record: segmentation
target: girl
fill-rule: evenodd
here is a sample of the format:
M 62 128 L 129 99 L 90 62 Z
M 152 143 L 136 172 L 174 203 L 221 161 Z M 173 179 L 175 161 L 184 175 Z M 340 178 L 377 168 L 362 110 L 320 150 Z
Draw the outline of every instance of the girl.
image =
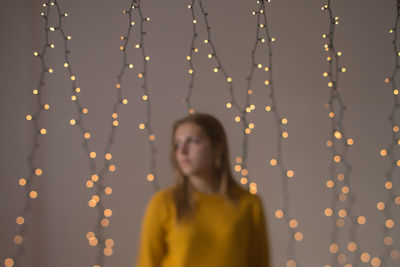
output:
M 227 140 L 223 127 L 217 119 L 207 114 L 193 114 L 175 122 L 173 128 L 171 157 L 176 180 L 173 186 L 159 191 L 152 198 L 149 203 L 143 220 L 140 245 L 137 263 L 137 267 L 269 267 L 269 258 L 265 222 L 261 200 L 257 195 L 253 195 L 240 187 L 234 180 L 230 167 Z

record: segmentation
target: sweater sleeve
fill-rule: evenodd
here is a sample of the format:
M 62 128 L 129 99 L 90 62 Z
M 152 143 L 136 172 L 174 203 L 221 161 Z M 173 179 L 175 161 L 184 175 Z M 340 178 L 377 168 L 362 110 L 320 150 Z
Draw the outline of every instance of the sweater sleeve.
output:
M 252 209 L 252 217 L 253 223 L 252 221 L 253 226 L 251 248 L 251 266 L 258 267 L 270 267 L 270 256 L 267 236 L 267 232 L 265 219 L 262 202 L 259 196 L 255 194 Z
M 137 267 L 160 267 L 166 252 L 165 235 L 165 228 L 167 216 L 166 196 L 164 191 L 160 191 L 155 194 L 150 201 L 146 209 L 142 222 L 142 226 L 139 247 L 139 251 L 136 264 Z

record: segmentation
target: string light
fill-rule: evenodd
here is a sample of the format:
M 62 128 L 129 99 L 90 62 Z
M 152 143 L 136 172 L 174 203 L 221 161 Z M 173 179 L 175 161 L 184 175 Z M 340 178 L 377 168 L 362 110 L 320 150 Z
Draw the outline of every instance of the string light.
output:
M 358 251 L 357 236 L 357 225 L 364 225 L 367 219 L 363 216 L 356 217 L 353 212 L 354 197 L 350 188 L 351 166 L 347 158 L 348 149 L 354 142 L 352 138 L 347 138 L 343 123 L 343 119 L 345 108 L 340 92 L 339 87 L 340 75 L 346 71 L 346 68 L 340 66 L 339 58 L 343 55 L 343 51 L 337 51 L 334 45 L 335 41 L 335 31 L 336 27 L 339 23 L 339 17 L 334 17 L 330 0 L 328 0 L 326 5 L 321 8 L 329 18 L 329 34 L 323 34 L 323 38 L 327 40 L 324 49 L 328 55 L 326 58 L 328 65 L 328 71 L 323 73 L 323 77 L 328 80 L 327 84 L 330 89 L 330 97 L 325 107 L 329 109 L 328 116 L 331 123 L 331 138 L 326 142 L 326 146 L 330 148 L 332 157 L 331 164 L 329 171 L 329 178 L 326 183 L 327 188 L 333 192 L 333 194 L 330 207 L 325 209 L 325 216 L 330 217 L 333 222 L 329 251 L 332 253 L 331 263 L 331 267 L 348 262 L 348 266 L 358 266 L 360 259 L 360 255 Z M 345 230 L 341 230 L 347 221 L 349 224 L 348 231 L 345 235 L 344 245 L 339 243 L 340 233 Z
M 396 177 L 396 171 L 398 174 L 399 158 L 399 142 L 400 138 L 399 133 L 399 126 L 400 121 L 396 119 L 400 113 L 399 94 L 397 79 L 400 77 L 398 72 L 400 67 L 399 54 L 399 48 L 400 44 L 398 39 L 400 18 L 400 0 L 396 0 L 397 9 L 394 27 L 388 32 L 393 35 L 392 43 L 393 47 L 393 52 L 394 66 L 390 77 L 386 78 L 384 82 L 387 84 L 392 92 L 393 101 L 393 105 L 388 118 L 390 123 L 391 141 L 387 147 L 380 150 L 380 155 L 384 158 L 390 160 L 390 164 L 385 173 L 384 184 L 386 191 L 386 200 L 378 202 L 376 207 L 379 213 L 383 215 L 384 219 L 383 221 L 382 232 L 384 244 L 384 250 L 380 258 L 374 258 L 370 261 L 372 265 L 392 266 L 392 262 L 395 265 L 394 261 L 398 260 L 398 250 L 395 249 L 394 242 L 394 229 L 395 224 L 394 215 L 394 205 L 398 204 L 397 200 L 396 192 L 398 192 L 398 187 L 394 188 L 393 178 Z
M 269 88 L 269 98 L 270 104 L 266 106 L 265 110 L 272 113 L 276 122 L 276 130 L 279 137 L 276 144 L 276 158 L 270 159 L 269 165 L 278 167 L 281 175 L 283 202 L 283 207 L 275 212 L 275 216 L 280 219 L 283 218 L 287 225 L 289 234 L 287 244 L 287 257 L 286 266 L 293 266 L 300 265 L 295 256 L 295 248 L 296 242 L 302 241 L 304 237 L 303 233 L 298 230 L 298 221 L 292 217 L 289 207 L 290 205 L 290 197 L 288 185 L 288 178 L 292 178 L 296 175 L 293 170 L 285 168 L 284 164 L 282 148 L 283 142 L 289 135 L 286 127 L 288 123 L 288 119 L 280 116 L 275 95 L 275 85 L 273 81 L 273 64 L 272 42 L 276 41 L 276 38 L 270 35 L 266 14 L 266 1 L 257 1 L 260 6 L 258 10 L 252 13 L 257 16 L 257 24 L 256 41 L 251 52 L 251 64 L 250 73 L 247 79 L 247 93 L 245 102 L 245 106 L 250 108 L 251 111 L 255 106 L 250 104 L 250 97 L 253 93 L 252 84 L 256 70 L 263 68 L 263 64 L 257 61 L 255 56 L 258 50 L 266 45 L 266 53 L 268 56 L 268 60 L 263 70 L 266 77 L 264 80 L 264 88 Z

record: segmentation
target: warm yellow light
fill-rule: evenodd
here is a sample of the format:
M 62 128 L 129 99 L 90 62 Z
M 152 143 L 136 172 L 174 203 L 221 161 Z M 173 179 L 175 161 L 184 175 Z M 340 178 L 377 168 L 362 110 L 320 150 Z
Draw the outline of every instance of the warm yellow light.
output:
M 226 106 L 228 109 L 232 107 L 232 105 L 229 101 L 227 104 L 226 102 Z
M 112 158 L 112 154 L 110 153 L 106 153 L 105 156 L 106 161 L 107 160 L 111 160 Z
M 325 216 L 329 217 L 333 215 L 333 210 L 330 208 L 326 208 L 324 212 Z
M 334 135 L 336 139 L 341 139 L 342 138 L 342 134 L 338 131 L 335 131 Z
M 94 184 L 93 181 L 89 180 L 87 181 L 86 182 L 86 187 L 89 188 L 93 188 Z
M 150 134 L 149 137 L 150 142 L 151 141 L 155 141 L 156 137 L 154 134 Z
M 240 180 L 241 184 L 243 184 L 244 185 L 248 183 L 248 179 L 246 177 L 242 177 Z
M 235 171 L 236 172 L 240 172 L 241 170 L 242 169 L 240 165 L 235 165 L 234 169 Z
M 145 58 L 146 61 L 149 61 L 150 59 L 149 55 L 148 57 L 147 55 Z
M 111 217 L 112 215 L 112 210 L 110 209 L 105 209 L 104 212 L 104 216 L 107 217 Z
M 96 246 L 98 243 L 98 239 L 94 237 L 90 239 L 89 240 L 89 245 L 92 246 Z
M 269 80 L 265 80 L 264 83 L 265 85 L 269 85 L 270 83 L 270 81 Z
M 303 233 L 301 232 L 296 232 L 294 236 L 295 240 L 299 242 L 303 240 Z
M 231 77 L 227 77 L 227 81 L 230 82 L 232 82 L 232 78 Z
M 343 194 L 348 194 L 350 192 L 350 188 L 347 186 L 343 186 L 342 189 L 341 188 Z
M 394 95 L 398 95 L 399 94 L 399 90 L 397 89 L 396 88 L 393 92 Z
M 289 221 L 289 227 L 291 228 L 295 228 L 299 225 L 298 224 L 297 220 L 293 219 Z
M 120 123 L 116 120 L 112 120 L 114 121 L 112 123 L 114 127 L 117 127 L 119 124 Z
M 390 253 L 391 258 L 394 259 L 398 259 L 400 256 L 400 252 L 397 250 L 392 250 Z
M 390 229 L 394 227 L 394 221 L 391 219 L 387 219 L 385 222 L 385 226 Z
M 89 132 L 85 132 L 84 135 L 85 140 L 86 139 L 90 139 L 91 136 Z
M 122 102 L 123 104 L 127 104 L 128 102 L 128 100 L 126 98 L 122 100 Z
M 382 149 L 381 151 L 380 149 L 380 155 L 384 157 L 385 156 L 387 155 L 387 150 L 386 149 Z
M 334 162 L 338 163 L 342 160 L 341 159 L 340 155 L 335 155 L 334 158 Z
M 110 195 L 112 194 L 112 188 L 110 187 L 106 187 L 104 190 L 105 194 Z
M 390 81 L 390 79 L 389 78 L 385 78 L 384 82 L 387 83 L 391 82 Z
M 380 258 L 376 257 L 375 257 L 371 259 L 371 265 L 374 267 L 379 267 L 381 265 L 381 261 Z
M 92 201 L 93 199 L 97 204 L 100 200 L 100 197 L 97 195 L 93 195 L 92 197 Z
M 23 237 L 21 235 L 18 235 L 14 236 L 13 240 L 15 244 L 19 245 L 23 243 Z
M 38 195 L 37 191 L 32 190 L 32 192 L 31 190 L 29 194 L 30 198 L 35 199 L 36 199 Z
M 218 68 L 214 67 L 216 68 L 213 68 L 213 70 L 216 74 L 218 72 Z
M 334 243 L 329 246 L 329 251 L 333 254 L 337 253 L 339 250 L 339 248 L 337 244 Z
M 139 129 L 141 129 L 141 130 L 145 129 L 145 124 L 144 123 L 140 123 L 139 125 Z
M 388 246 L 391 246 L 393 243 L 393 238 L 390 236 L 386 236 L 384 239 L 384 244 Z
M 72 101 L 74 101 L 78 98 L 74 95 L 72 95 L 71 98 Z
M 254 129 L 255 126 L 254 123 L 249 123 L 249 127 L 250 129 Z
M 334 181 L 330 180 L 329 179 L 326 183 L 326 186 L 329 188 L 333 188 L 334 186 Z
M 347 246 L 348 250 L 351 252 L 353 252 L 357 250 L 357 244 L 354 242 L 349 242 Z
M 296 261 L 291 259 L 292 260 L 288 260 L 286 263 L 286 267 L 296 267 Z
M 214 56 L 212 54 L 208 54 L 208 58 L 212 59 L 211 58 Z
M 93 152 L 90 152 L 89 156 L 91 156 L 89 157 L 93 159 L 96 158 L 96 152 L 92 151 Z
M 238 116 L 236 116 L 235 119 L 236 122 L 240 122 L 241 118 Z
M 155 177 L 153 174 L 148 174 L 147 177 L 148 182 L 149 181 L 153 181 Z
M 39 93 L 37 89 L 34 89 L 33 92 L 33 94 L 37 95 Z
M 146 101 L 148 100 L 148 95 L 143 95 L 142 98 L 145 102 Z
M 111 172 L 115 172 L 116 168 L 117 167 L 113 164 L 112 164 L 108 166 L 108 170 Z
M 344 209 L 340 209 L 338 212 L 339 217 L 344 218 L 347 216 L 347 211 Z
M 83 114 L 87 114 L 88 113 L 88 109 L 87 108 L 83 108 L 82 111 Z
M 21 186 L 25 186 L 27 182 L 25 178 L 20 178 L 19 181 L 19 185 Z
M 354 143 L 353 139 L 349 138 L 351 139 L 347 139 L 347 143 L 349 146 L 354 144 Z
M 97 204 L 97 202 L 95 200 L 91 199 L 88 203 L 89 207 L 93 207 L 92 208 L 96 206 Z
M 294 171 L 292 170 L 288 170 L 287 173 L 287 177 L 292 178 L 294 175 Z
M 328 114 L 330 118 L 333 118 L 335 116 L 334 112 L 329 112 L 329 114 Z
M 328 82 L 328 87 L 332 87 L 333 85 L 333 83 L 332 82 Z
M 20 225 L 24 224 L 24 220 L 25 222 L 24 217 L 20 216 L 19 215 L 16 219 L 16 223 L 19 225 Z
M 264 69 L 267 73 L 269 71 L 269 67 L 265 67 L 266 68 Z
M 195 112 L 196 111 L 192 108 L 189 109 L 189 114 L 194 114 Z
M 101 221 L 102 228 L 103 227 L 108 227 L 110 223 L 109 219 L 105 218 L 104 217 Z
M 288 139 L 288 132 L 284 131 L 283 133 L 282 131 L 282 138 L 286 139 L 287 137 Z
M 361 261 L 365 263 L 369 262 L 370 258 L 370 255 L 368 253 L 364 252 L 365 253 L 362 253 L 360 257 Z
M 198 22 L 194 19 L 193 22 L 195 24 Z
M 269 112 L 272 110 L 271 106 L 266 106 L 265 109 L 268 113 Z
M 70 79 L 73 81 L 75 81 L 76 80 L 76 76 L 75 75 L 71 75 Z
M 357 222 L 361 225 L 364 225 L 366 223 L 366 219 L 365 216 L 360 216 L 357 218 Z
M 38 168 L 36 169 L 35 170 L 35 175 L 37 176 L 41 176 L 43 173 L 42 169 Z
M 14 265 L 14 260 L 11 258 L 6 258 L 4 261 L 4 263 L 5 267 L 13 267 Z
M 142 73 L 138 73 L 138 78 L 143 78 L 143 74 Z
M 340 194 L 338 198 L 341 202 L 344 202 L 346 199 L 347 198 L 345 194 Z
M 194 73 L 193 69 L 190 69 L 188 70 L 189 74 L 193 74 Z
M 245 131 L 246 134 L 250 134 L 251 133 L 251 129 L 250 128 L 246 128 Z
M 69 125 L 75 125 L 76 123 L 75 119 L 71 119 L 69 123 L 71 124 Z
M 275 211 L 275 217 L 279 219 L 283 217 L 284 216 L 284 212 L 281 210 L 279 209 Z
M 285 125 L 288 123 L 288 122 L 287 118 L 282 118 L 281 123 Z
M 330 140 L 329 139 L 326 143 L 327 148 L 328 147 L 332 147 L 333 146 L 333 142 Z
M 32 116 L 28 114 L 27 116 L 26 114 L 26 120 L 30 121 L 31 119 L 32 121 Z
M 395 196 L 394 202 L 396 205 L 400 205 L 400 198 L 398 195 L 396 198 Z
M 387 190 L 391 190 L 393 186 L 392 182 L 388 181 L 385 183 L 385 187 Z

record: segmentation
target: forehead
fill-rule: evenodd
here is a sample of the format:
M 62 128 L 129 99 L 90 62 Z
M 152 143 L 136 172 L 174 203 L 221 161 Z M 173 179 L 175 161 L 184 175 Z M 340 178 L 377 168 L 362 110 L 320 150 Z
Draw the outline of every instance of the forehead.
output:
M 175 132 L 175 139 L 183 138 L 186 136 L 195 136 L 200 137 L 205 136 L 205 133 L 203 129 L 198 125 L 192 122 L 185 122 L 178 126 Z

